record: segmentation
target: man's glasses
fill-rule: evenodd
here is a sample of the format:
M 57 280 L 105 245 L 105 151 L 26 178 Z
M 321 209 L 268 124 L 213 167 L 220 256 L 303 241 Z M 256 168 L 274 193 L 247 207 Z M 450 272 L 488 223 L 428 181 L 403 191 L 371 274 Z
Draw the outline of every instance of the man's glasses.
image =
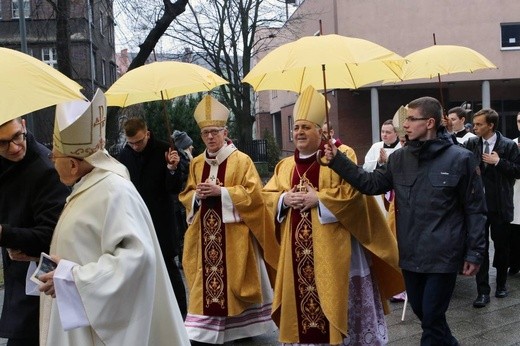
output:
M 0 151 L 3 152 L 7 152 L 11 143 L 12 143 L 16 145 L 21 145 L 26 139 L 26 132 L 18 132 L 9 140 L 0 140 Z
M 146 137 L 146 134 L 143 138 L 137 141 L 133 142 L 127 141 L 127 143 L 131 146 L 140 146 L 144 141 Z
M 413 122 L 421 120 L 427 120 L 431 118 L 418 117 L 410 116 L 409 116 L 405 118 L 405 121 Z
M 201 136 L 205 138 L 209 136 L 211 134 L 213 136 L 215 136 L 220 133 L 220 132 L 224 130 L 224 128 L 220 128 L 222 129 L 217 129 L 205 130 L 201 131 Z
M 51 161 L 54 161 L 55 159 L 64 158 L 72 158 L 76 159 L 80 161 L 83 161 L 83 158 L 76 157 L 72 156 L 64 155 L 57 155 L 52 152 L 49 152 L 47 156 Z

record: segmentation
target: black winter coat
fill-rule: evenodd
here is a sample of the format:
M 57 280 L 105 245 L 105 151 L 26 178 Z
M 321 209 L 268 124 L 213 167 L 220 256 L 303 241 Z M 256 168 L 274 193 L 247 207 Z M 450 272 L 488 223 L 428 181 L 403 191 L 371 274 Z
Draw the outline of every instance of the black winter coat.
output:
M 48 157 L 49 150 L 35 141 L 31 133 L 27 133 L 27 149 L 25 157 L 20 162 L 12 162 L 0 157 L 0 222 L 2 226 L 1 242 L 5 288 L 4 302 L 0 324 L 0 336 L 6 338 L 38 337 L 39 305 L 39 298 L 35 296 L 29 296 L 25 295 L 26 278 L 29 262 L 12 261 L 7 253 L 6 248 L 19 249 L 28 255 L 38 257 L 41 252 L 48 252 L 53 232 L 66 198 L 70 193 L 70 189 L 61 183 L 57 173 Z
M 483 193 L 482 182 L 478 173 L 476 161 L 468 150 L 455 145 L 446 137 L 422 142 L 411 142 L 403 148 L 396 151 L 389 157 L 388 164 L 372 172 L 366 172 L 342 155 L 338 153 L 331 163 L 331 168 L 353 186 L 363 193 L 373 195 L 381 194 L 391 189 L 395 189 L 395 199 L 397 234 L 400 262 L 400 268 L 410 271 L 421 273 L 455 273 L 462 267 L 463 260 L 480 264 L 485 246 L 484 233 L 486 208 Z
M 172 195 L 180 192 L 181 186 L 181 174 L 176 173 L 172 175 L 168 169 L 165 154 L 168 150 L 169 146 L 166 142 L 155 140 L 152 133 L 144 150 L 139 153 L 134 151 L 127 143 L 119 155 L 118 160 L 128 168 L 130 174 L 131 180 L 140 194 L 147 206 L 150 213 L 162 252 L 165 259 L 173 259 L 177 254 L 178 244 L 175 244 L 175 230 L 172 200 Z
M 483 143 L 482 138 L 476 137 L 470 138 L 465 144 L 466 148 L 473 152 L 474 156 L 479 163 L 482 173 L 482 177 L 486 193 L 486 200 L 489 210 L 498 213 L 498 217 L 506 222 L 510 222 L 514 219 L 513 190 L 516 179 L 520 179 L 520 150 L 515 142 L 505 137 L 500 133 L 496 131 L 497 139 L 492 151 L 496 151 L 500 159 L 497 165 L 485 165 L 482 161 L 482 153 Z M 496 196 L 500 198 L 491 198 L 488 196 Z M 520 206 L 515 207 L 520 208 Z

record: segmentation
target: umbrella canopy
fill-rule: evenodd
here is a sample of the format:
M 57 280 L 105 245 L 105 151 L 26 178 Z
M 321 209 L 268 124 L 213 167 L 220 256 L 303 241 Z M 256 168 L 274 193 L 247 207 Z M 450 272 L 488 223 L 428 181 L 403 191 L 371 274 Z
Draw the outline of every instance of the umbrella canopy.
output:
M 266 55 L 247 75 L 242 81 L 251 85 L 255 91 L 268 90 L 288 90 L 300 93 L 310 84 L 317 90 L 341 88 L 348 88 L 353 89 L 382 80 L 394 78 L 402 74 L 402 67 L 405 63 L 405 59 L 393 52 L 381 46 L 369 41 L 361 39 L 332 34 L 332 35 L 302 37 L 296 41 L 281 46 Z
M 118 106 L 123 107 L 139 103 L 151 101 L 171 99 L 175 97 L 203 91 L 209 91 L 218 86 L 229 83 L 227 81 L 205 68 L 194 64 L 174 61 L 167 61 L 163 62 L 156 62 L 139 67 L 128 72 L 116 81 L 106 92 L 107 102 L 107 106 Z
M 0 125 L 15 118 L 37 110 L 64 102 L 79 99 L 86 99 L 80 91 L 83 87 L 45 63 L 28 55 L 15 50 L 4 48 L 0 48 L 0 76 L 1 80 L 0 87 Z
M 407 62 L 403 69 L 403 73 L 399 78 L 403 80 L 408 80 L 426 78 L 436 78 L 441 75 L 465 72 L 473 73 L 478 70 L 498 68 L 494 64 L 481 54 L 474 50 L 463 46 L 449 45 L 435 45 L 419 50 L 408 55 L 405 58 Z M 384 81 L 391 82 L 399 81 L 398 77 Z

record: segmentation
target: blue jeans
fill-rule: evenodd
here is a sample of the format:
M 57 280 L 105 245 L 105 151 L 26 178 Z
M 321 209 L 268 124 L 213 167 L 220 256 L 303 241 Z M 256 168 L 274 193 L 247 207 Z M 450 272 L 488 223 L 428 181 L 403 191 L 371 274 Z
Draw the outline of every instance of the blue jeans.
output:
M 457 341 L 453 336 L 446 320 L 446 315 L 455 285 L 457 273 L 419 273 L 403 270 L 403 275 L 405 282 L 408 300 L 414 312 L 420 320 L 423 331 L 421 341 L 421 346 L 446 345 L 458 345 Z

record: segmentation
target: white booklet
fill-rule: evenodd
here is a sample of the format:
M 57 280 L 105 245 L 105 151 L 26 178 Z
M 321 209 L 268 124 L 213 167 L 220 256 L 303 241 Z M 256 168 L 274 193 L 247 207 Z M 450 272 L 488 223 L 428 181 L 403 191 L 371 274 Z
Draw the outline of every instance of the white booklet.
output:
M 44 274 L 48 273 L 56 269 L 57 265 L 57 263 L 52 260 L 50 256 L 45 253 L 42 252 L 40 256 L 39 264 L 33 274 L 31 275 L 30 280 L 34 282 L 39 285 L 44 284 L 39 279 L 40 276 Z

